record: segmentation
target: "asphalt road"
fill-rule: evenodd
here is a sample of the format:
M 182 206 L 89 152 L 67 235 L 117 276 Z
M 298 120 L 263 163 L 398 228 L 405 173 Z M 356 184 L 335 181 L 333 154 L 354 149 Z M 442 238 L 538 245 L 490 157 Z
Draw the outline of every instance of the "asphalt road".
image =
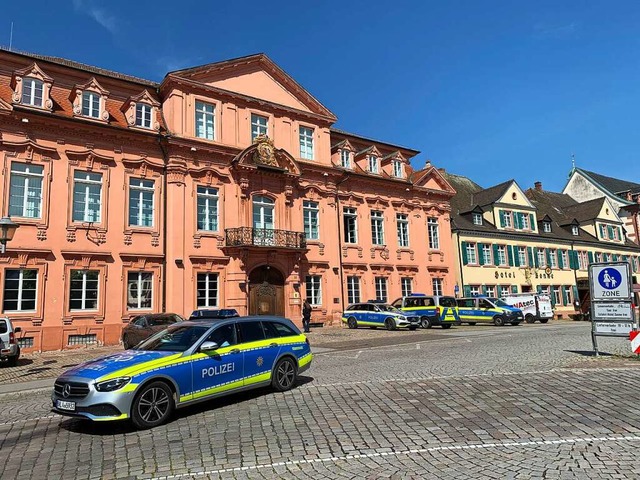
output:
M 0 478 L 277 478 L 640 478 L 636 452 L 640 444 L 639 386 L 640 361 L 609 356 L 596 359 L 590 356 L 589 324 L 568 322 L 545 325 L 523 325 L 516 327 L 465 327 L 447 331 L 399 332 L 396 338 L 373 331 L 357 331 L 352 339 L 335 341 L 315 356 L 313 365 L 294 390 L 283 394 L 263 390 L 216 400 L 181 410 L 169 424 L 137 433 L 127 424 L 91 424 L 50 414 L 48 391 L 0 395 Z M 615 339 L 602 342 L 601 350 L 625 352 L 629 342 Z

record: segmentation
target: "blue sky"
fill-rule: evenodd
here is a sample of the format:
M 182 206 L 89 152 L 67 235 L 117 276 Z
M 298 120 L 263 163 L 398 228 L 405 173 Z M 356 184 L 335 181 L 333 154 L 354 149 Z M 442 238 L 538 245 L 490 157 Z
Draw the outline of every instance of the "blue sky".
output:
M 437 166 L 467 176 L 486 187 L 514 177 L 524 189 L 540 179 L 546 189 L 558 191 L 564 186 L 574 153 L 577 166 L 640 183 L 639 86 L 640 68 L 640 3 L 636 1 L 508 1 L 474 0 L 269 2 L 167 1 L 33 0 L 27 5 L 13 1 L 4 6 L 0 29 L 0 44 L 9 45 L 10 25 L 14 21 L 13 48 L 62 57 L 158 81 L 168 71 L 263 51 L 338 116 L 337 127 L 362 135 L 415 148 L 422 152 L 412 163 L 419 169 L 428 158 Z

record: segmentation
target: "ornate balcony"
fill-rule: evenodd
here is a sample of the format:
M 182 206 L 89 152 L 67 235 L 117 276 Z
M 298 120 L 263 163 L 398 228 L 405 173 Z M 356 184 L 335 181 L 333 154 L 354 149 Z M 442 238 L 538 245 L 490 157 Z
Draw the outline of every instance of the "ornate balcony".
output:
M 279 248 L 299 250 L 306 249 L 306 239 L 304 233 L 292 231 L 263 228 L 240 227 L 225 229 L 225 247 L 256 247 Z

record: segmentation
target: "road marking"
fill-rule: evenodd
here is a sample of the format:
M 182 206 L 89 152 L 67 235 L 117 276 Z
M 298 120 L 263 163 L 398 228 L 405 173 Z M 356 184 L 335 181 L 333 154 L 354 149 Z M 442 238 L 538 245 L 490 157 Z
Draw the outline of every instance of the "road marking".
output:
M 516 447 L 541 446 L 595 442 L 612 443 L 624 441 L 640 441 L 640 436 L 634 435 L 626 436 L 598 437 L 564 438 L 550 440 L 538 440 L 515 442 L 469 444 L 457 445 L 446 445 L 395 451 L 374 452 L 365 454 L 355 454 L 336 456 L 325 458 L 319 458 L 303 459 L 272 463 L 201 471 L 157 477 L 152 477 L 156 480 L 169 480 L 187 477 L 199 477 L 203 476 L 266 469 L 284 466 L 289 466 L 319 463 L 329 463 L 352 460 L 391 456 L 399 456 L 419 454 L 430 454 L 458 450 L 471 450 L 494 449 Z

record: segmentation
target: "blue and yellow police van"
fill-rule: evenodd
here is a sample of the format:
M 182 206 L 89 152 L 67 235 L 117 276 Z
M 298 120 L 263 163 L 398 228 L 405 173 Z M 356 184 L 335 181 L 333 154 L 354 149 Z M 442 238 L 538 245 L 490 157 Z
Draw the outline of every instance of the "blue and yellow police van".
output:
M 476 296 L 472 297 L 457 298 L 458 314 L 461 322 L 471 325 L 478 323 L 492 323 L 497 326 L 502 326 L 508 323 L 515 326 L 522 322 L 524 318 L 523 312 L 519 309 L 514 307 L 499 299 L 491 297 L 481 296 Z
M 422 328 L 430 328 L 433 326 L 440 326 L 444 329 L 448 329 L 453 325 L 460 324 L 456 300 L 454 297 L 446 296 L 428 295 L 417 293 L 399 298 L 392 303 L 393 306 L 410 315 L 415 315 L 420 317 L 420 324 Z

